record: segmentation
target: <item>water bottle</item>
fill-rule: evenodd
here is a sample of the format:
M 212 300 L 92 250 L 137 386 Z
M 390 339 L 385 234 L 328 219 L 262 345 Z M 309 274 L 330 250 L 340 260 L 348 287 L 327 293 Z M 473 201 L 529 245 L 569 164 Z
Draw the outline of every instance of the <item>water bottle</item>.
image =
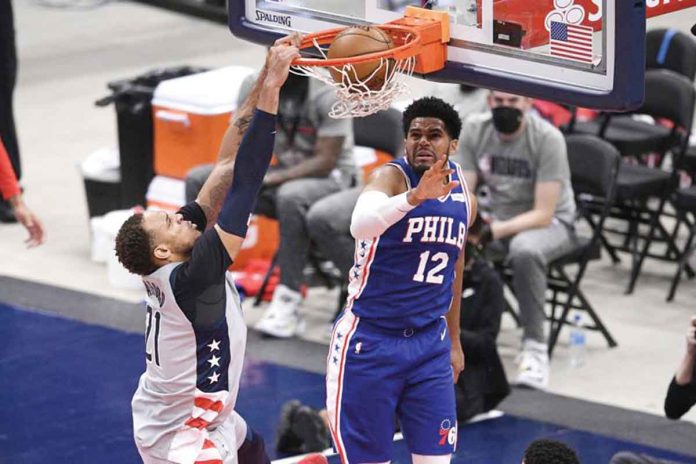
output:
M 583 365 L 585 361 L 586 341 L 586 335 L 581 323 L 581 318 L 580 314 L 575 314 L 574 316 L 570 334 L 570 366 L 576 368 Z

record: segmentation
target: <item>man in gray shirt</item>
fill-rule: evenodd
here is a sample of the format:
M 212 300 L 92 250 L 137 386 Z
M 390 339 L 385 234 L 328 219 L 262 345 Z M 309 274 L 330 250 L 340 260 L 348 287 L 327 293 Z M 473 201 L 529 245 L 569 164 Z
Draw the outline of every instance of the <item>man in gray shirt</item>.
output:
M 317 80 L 291 74 L 281 90 L 274 150 L 278 163 L 270 168 L 258 198 L 256 213 L 279 219 L 280 241 L 277 262 L 280 268 L 280 283 L 276 288 L 270 305 L 254 328 L 260 331 L 278 337 L 291 337 L 302 330 L 302 319 L 299 309 L 302 299 L 300 292 L 310 241 L 307 225 L 307 212 L 314 203 L 329 195 L 352 186 L 360 181 L 353 155 L 353 131 L 351 119 L 333 119 L 327 115 L 336 99 L 333 89 Z M 194 196 L 211 170 L 208 166 L 195 168 L 186 176 L 186 196 Z M 251 76 L 242 83 L 238 101 L 243 102 L 257 77 Z
M 514 273 L 513 286 L 519 305 L 521 321 L 524 329 L 519 368 L 515 383 L 543 390 L 548 385 L 549 367 L 547 337 L 544 330 L 545 313 L 544 309 L 548 263 L 566 253 L 572 246 L 575 206 L 564 138 L 554 126 L 530 112 L 531 100 L 517 95 L 492 91 L 487 100 L 492 111 L 471 116 L 464 121 L 456 161 L 461 163 L 469 189 L 474 192 L 480 184 L 488 194 L 479 201 L 483 211 L 487 210 L 491 221 L 484 234 L 483 241 L 490 241 L 488 249 L 494 259 L 504 257 Z

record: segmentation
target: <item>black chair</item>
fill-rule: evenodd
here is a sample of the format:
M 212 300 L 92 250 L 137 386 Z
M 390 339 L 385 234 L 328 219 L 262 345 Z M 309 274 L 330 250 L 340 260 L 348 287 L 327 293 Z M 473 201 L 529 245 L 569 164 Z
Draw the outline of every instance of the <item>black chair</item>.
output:
M 658 29 L 649 31 L 646 35 L 646 69 L 658 69 L 656 68 L 668 69 L 683 75 L 693 81 L 696 74 L 696 40 L 689 35 L 675 29 Z
M 571 175 L 571 181 L 576 201 L 578 221 L 584 219 L 590 226 L 592 233 L 589 237 L 577 236 L 572 250 L 549 264 L 548 279 L 548 286 L 551 296 L 547 301 L 551 306 L 551 329 L 549 343 L 549 356 L 553 351 L 563 326 L 571 323 L 569 316 L 571 309 L 586 311 L 594 324 L 585 326 L 587 329 L 601 331 L 611 348 L 618 345 L 583 292 L 580 286 L 589 262 L 601 258 L 601 240 L 604 223 L 609 214 L 616 193 L 617 179 L 620 163 L 620 155 L 616 148 L 595 136 L 575 134 L 566 137 L 569 164 Z M 599 202 L 604 206 L 598 210 L 596 206 Z M 575 271 L 569 270 L 574 265 Z
M 690 277 L 694 277 L 694 273 L 689 273 L 689 268 L 688 261 L 694 250 L 694 241 L 696 233 L 696 183 L 692 183 L 696 177 L 696 146 L 691 146 L 686 151 L 679 165 L 679 169 L 691 176 L 692 184 L 690 187 L 680 189 L 675 193 L 673 204 L 677 214 L 677 223 L 674 229 L 675 239 L 682 224 L 686 225 L 688 231 L 686 241 L 684 247 L 680 250 L 677 269 L 671 283 L 667 298 L 668 302 L 673 300 L 682 276 L 685 272 Z
M 682 275 L 688 266 L 688 261 L 694 250 L 694 239 L 696 235 L 696 185 L 692 185 L 691 187 L 680 189 L 676 192 L 675 196 L 674 205 L 680 220 L 688 225 L 688 235 L 683 250 L 680 251 L 678 262 L 678 268 L 672 280 L 667 299 L 668 302 L 673 300 Z M 691 219 L 687 218 L 690 214 Z
M 616 200 L 610 216 L 627 221 L 627 230 L 607 229 L 624 237 L 623 244 L 611 244 L 604 235 L 601 240 L 615 263 L 619 261 L 617 251 L 630 252 L 632 259 L 631 274 L 626 293 L 632 293 L 645 257 L 673 261 L 677 259 L 679 253 L 673 238 L 673 233 L 668 232 L 660 220 L 665 206 L 676 186 L 678 174 L 675 168 L 668 171 L 659 168 L 667 152 L 671 153 L 673 166 L 677 166 L 686 149 L 691 129 L 696 94 L 692 82 L 684 76 L 665 69 L 654 69 L 646 72 L 646 88 L 644 104 L 633 113 L 651 116 L 655 120 L 668 120 L 671 126 L 643 121 L 626 114 L 617 115 L 605 114 L 596 121 L 588 122 L 578 122 L 573 126 L 576 132 L 596 134 L 613 144 L 624 157 L 631 157 L 633 162 L 623 162 L 619 171 Z M 656 153 L 660 161 L 657 168 L 642 164 L 642 155 Z M 650 248 L 653 241 L 666 243 L 666 251 L 661 254 L 651 253 Z M 640 232 L 640 225 L 647 225 L 650 230 L 647 234 Z M 639 239 L 644 241 L 639 250 Z M 657 204 L 651 200 L 657 198 Z

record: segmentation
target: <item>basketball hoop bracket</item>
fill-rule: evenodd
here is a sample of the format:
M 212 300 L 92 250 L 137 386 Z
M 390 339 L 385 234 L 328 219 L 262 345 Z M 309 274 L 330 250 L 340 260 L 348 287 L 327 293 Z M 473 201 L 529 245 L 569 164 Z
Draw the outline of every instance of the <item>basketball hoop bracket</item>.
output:
M 415 50 L 410 50 L 416 58 L 414 73 L 426 74 L 438 71 L 444 68 L 447 57 L 447 44 L 450 40 L 449 16 L 446 11 L 435 11 L 412 6 L 407 6 L 403 17 L 387 24 L 403 26 L 419 31 L 421 39 L 419 44 L 414 45 Z M 405 43 L 405 37 L 399 37 L 403 32 L 396 30 L 391 35 L 397 37 L 398 43 Z

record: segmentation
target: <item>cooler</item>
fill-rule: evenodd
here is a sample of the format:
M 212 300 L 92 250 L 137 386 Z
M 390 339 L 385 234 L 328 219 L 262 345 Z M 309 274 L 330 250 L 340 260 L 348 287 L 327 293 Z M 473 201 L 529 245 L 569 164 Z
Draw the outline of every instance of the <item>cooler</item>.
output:
M 152 180 L 149 185 L 146 196 L 146 203 L 148 208 L 160 209 L 165 211 L 174 212 L 181 208 L 185 203 L 185 184 L 183 180 L 160 175 L 156 175 Z
M 241 85 L 245 78 L 254 72 L 252 68 L 240 66 L 231 66 L 211 71 L 164 81 L 157 85 L 152 103 L 154 126 L 154 170 L 157 175 L 180 179 L 183 179 L 188 171 L 199 164 L 210 163 L 216 160 L 222 138 L 229 124 L 232 113 L 236 108 L 238 95 Z

